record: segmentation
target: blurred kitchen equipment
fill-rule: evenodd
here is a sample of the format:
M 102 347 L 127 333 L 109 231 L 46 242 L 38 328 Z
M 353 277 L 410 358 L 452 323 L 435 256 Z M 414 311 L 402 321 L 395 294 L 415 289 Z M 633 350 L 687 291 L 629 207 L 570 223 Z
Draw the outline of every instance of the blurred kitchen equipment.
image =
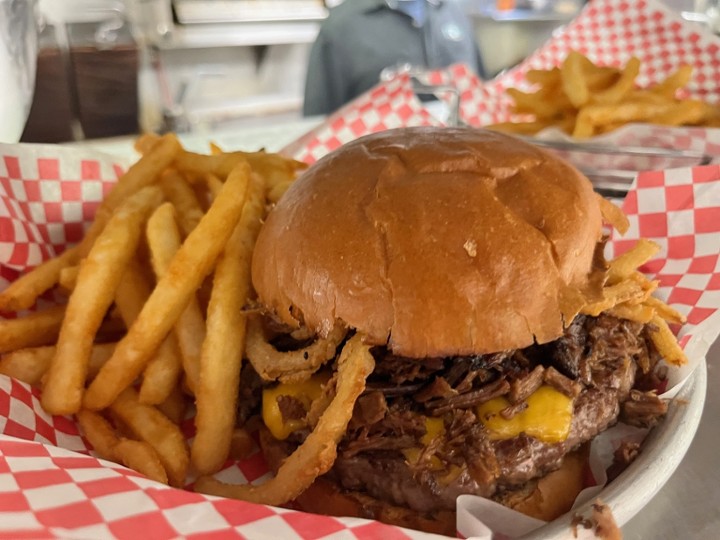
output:
M 0 96 L 0 142 L 17 142 L 23 130 L 32 100 L 35 77 L 37 42 L 36 20 L 34 10 L 35 4 L 34 0 L 0 0 L 0 80 L 3 86 Z

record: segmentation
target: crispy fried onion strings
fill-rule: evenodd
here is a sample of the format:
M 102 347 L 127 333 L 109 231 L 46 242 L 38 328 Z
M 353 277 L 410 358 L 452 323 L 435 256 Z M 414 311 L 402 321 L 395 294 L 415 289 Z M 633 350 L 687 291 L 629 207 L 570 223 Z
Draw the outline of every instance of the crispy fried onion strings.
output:
M 366 379 L 374 368 L 374 360 L 367 346 L 361 342 L 362 337 L 357 333 L 343 348 L 338 363 L 337 384 L 335 397 L 323 413 L 317 425 L 300 447 L 284 461 L 274 478 L 258 486 L 225 484 L 211 477 L 200 477 L 195 484 L 195 490 L 202 493 L 238 499 L 261 504 L 280 505 L 294 499 L 312 484 L 316 478 L 326 473 L 334 464 L 337 454 L 337 444 L 345 433 L 352 414 L 355 402 L 365 389 Z
M 267 341 L 259 318 L 252 317 L 248 319 L 246 350 L 246 355 L 255 370 L 264 380 L 273 381 L 278 380 L 284 383 L 305 381 L 326 362 L 335 356 L 337 348 L 345 337 L 348 330 L 338 323 L 330 332 L 327 338 L 320 338 L 308 346 L 294 351 L 280 352 Z

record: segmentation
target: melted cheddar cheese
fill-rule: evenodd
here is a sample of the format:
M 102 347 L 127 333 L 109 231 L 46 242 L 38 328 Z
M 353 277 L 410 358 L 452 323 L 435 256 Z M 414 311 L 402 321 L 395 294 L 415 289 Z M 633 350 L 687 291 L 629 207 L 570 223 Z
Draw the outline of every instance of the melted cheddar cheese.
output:
M 573 406 L 572 399 L 551 387 L 543 385 L 526 399 L 528 407 L 510 419 L 505 419 L 498 413 L 512 404 L 504 397 L 495 398 L 477 407 L 478 416 L 490 433 L 490 439 L 499 440 L 512 438 L 524 433 L 547 443 L 558 443 L 566 440 L 569 434 L 572 420 Z
M 297 383 L 282 383 L 270 388 L 263 390 L 262 399 L 262 417 L 265 424 L 273 436 L 279 440 L 284 440 L 295 431 L 306 427 L 305 419 L 292 419 L 284 421 L 277 399 L 281 396 L 290 396 L 300 401 L 307 411 L 313 401 L 320 397 L 324 386 L 330 378 L 328 373 L 314 374 L 309 380 Z

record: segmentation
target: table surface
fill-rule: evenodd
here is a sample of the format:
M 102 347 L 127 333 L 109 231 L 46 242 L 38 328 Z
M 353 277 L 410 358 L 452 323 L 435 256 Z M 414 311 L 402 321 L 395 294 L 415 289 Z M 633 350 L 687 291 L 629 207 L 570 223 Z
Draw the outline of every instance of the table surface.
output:
M 720 434 L 720 341 L 711 348 L 707 358 L 708 388 L 707 399 L 697 434 L 683 461 L 667 483 L 645 508 L 623 527 L 625 540 L 674 540 L 678 539 L 715 540 L 720 536 L 720 470 L 719 462 Z M 260 129 L 256 128 L 242 132 L 218 132 L 211 134 L 196 134 L 181 136 L 182 143 L 189 149 L 207 152 L 207 142 L 213 140 L 227 150 L 235 149 L 254 150 L 264 147 L 269 151 L 277 151 L 319 123 L 320 119 L 314 118 L 280 126 L 270 126 Z M 122 138 L 102 141 L 88 141 L 78 144 L 109 153 L 129 158 L 133 158 L 132 139 Z

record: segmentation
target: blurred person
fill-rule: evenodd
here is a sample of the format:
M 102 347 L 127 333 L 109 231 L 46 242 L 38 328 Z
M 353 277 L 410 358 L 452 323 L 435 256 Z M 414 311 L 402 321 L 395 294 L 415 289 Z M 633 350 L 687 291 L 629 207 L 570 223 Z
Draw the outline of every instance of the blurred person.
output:
M 467 64 L 479 75 L 483 76 L 482 65 L 471 22 L 457 1 L 449 0 L 345 0 L 341 5 L 331 9 L 312 48 L 307 73 L 303 111 L 305 116 L 328 114 L 377 84 L 383 69 L 409 63 L 414 68 L 436 69 L 460 62 Z

